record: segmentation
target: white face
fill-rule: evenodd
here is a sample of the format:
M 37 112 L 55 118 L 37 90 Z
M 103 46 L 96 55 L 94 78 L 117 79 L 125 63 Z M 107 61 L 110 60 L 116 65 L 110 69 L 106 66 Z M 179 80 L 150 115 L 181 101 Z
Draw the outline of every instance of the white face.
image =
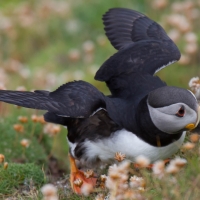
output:
M 183 103 L 178 103 L 163 107 L 159 108 L 155 108 L 151 107 L 148 103 L 149 114 L 150 112 L 151 119 L 156 127 L 163 132 L 169 133 L 170 134 L 174 134 L 181 130 L 186 128 L 189 124 L 197 125 L 198 121 L 199 121 L 197 111 L 196 111 L 192 109 L 187 105 Z

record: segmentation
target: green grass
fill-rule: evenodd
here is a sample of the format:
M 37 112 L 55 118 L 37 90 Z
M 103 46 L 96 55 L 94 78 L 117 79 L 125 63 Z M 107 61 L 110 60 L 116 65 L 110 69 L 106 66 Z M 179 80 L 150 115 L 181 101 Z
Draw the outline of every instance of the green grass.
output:
M 9 163 L 8 169 L 4 169 L 3 166 L 0 166 L 0 196 L 11 194 L 23 189 L 29 191 L 35 186 L 38 190 L 46 181 L 45 175 L 41 168 L 31 163 L 22 164 L 14 163 Z

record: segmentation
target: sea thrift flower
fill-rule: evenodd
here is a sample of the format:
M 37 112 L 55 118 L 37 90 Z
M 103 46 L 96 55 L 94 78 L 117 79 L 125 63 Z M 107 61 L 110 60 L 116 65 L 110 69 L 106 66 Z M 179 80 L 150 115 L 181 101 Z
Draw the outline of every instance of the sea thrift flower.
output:
M 5 158 L 6 157 L 2 154 L 0 154 L 0 164 L 4 162 Z
M 185 53 L 189 54 L 193 54 L 197 53 L 198 49 L 198 47 L 196 43 L 188 43 L 185 47 L 184 49 Z
M 105 200 L 105 195 L 103 194 L 98 194 L 95 198 L 95 200 Z
M 94 171 L 90 169 L 91 170 L 88 170 L 84 172 L 84 176 L 87 178 L 90 178 L 94 176 Z
M 177 29 L 173 29 L 168 32 L 168 36 L 175 42 L 177 42 L 180 38 L 180 33 Z
M 6 88 L 4 84 L 0 82 L 0 90 L 6 90 Z
M 199 134 L 195 133 L 193 134 L 191 134 L 190 137 L 190 141 L 195 143 L 199 141 L 199 136 L 200 138 Z
M 19 86 L 15 89 L 18 91 L 26 91 L 26 88 L 23 86 Z
M 154 9 L 158 9 L 157 10 L 166 8 L 167 4 L 168 6 L 168 1 L 166 0 L 154 0 L 152 4 L 152 6 Z
M 8 167 L 8 162 L 5 162 L 3 168 L 4 166 L 5 171 Z
M 20 143 L 23 147 L 28 148 L 30 144 L 30 141 L 27 139 L 22 139 Z
M 177 62 L 181 64 L 181 65 L 185 65 L 189 64 L 190 60 L 190 57 L 188 55 L 182 54 L 180 60 Z
M 81 192 L 84 196 L 88 196 L 89 194 L 93 192 L 93 186 L 90 184 L 84 184 L 81 188 Z
M 58 200 L 57 189 L 54 185 L 51 184 L 48 184 L 44 185 L 41 189 L 41 191 L 43 195 L 43 200 Z
M 171 174 L 175 174 L 179 172 L 180 170 L 180 168 L 175 165 L 170 163 L 166 168 L 165 172 L 166 170 L 166 173 Z
M 46 120 L 45 122 L 44 117 L 43 115 L 37 117 L 37 122 L 41 123 L 42 124 L 46 124 Z
M 105 175 L 101 175 L 100 178 L 101 182 L 105 182 L 107 180 L 107 176 L 104 174 Z
M 34 122 L 38 122 L 38 119 L 37 114 L 36 116 L 35 114 L 31 116 L 31 120 Z
M 43 132 L 47 134 L 52 137 L 53 136 L 57 135 L 60 131 L 61 129 L 59 125 L 51 124 L 53 123 L 49 123 L 45 125 L 43 129 Z
M 115 155 L 115 160 L 117 160 L 119 162 L 123 161 L 126 157 L 126 155 L 120 152 L 117 152 Z
M 76 49 L 73 49 L 69 51 L 69 55 L 68 56 L 70 60 L 70 61 L 74 62 L 79 61 L 81 56 L 80 51 Z
M 79 179 L 74 180 L 74 184 L 79 187 L 81 187 L 83 183 L 83 181 L 82 180 L 78 178 Z
M 149 166 L 150 162 L 150 160 L 146 157 L 142 155 L 141 155 L 137 157 L 136 157 L 135 161 L 139 167 L 140 167 L 144 168 Z
M 165 166 L 165 162 L 163 160 L 159 160 L 157 161 L 153 164 L 152 171 L 153 169 L 153 174 L 157 176 L 158 178 L 162 178 L 164 175 Z
M 135 176 L 135 175 L 131 177 L 130 180 L 130 186 L 135 189 L 142 188 L 140 187 L 144 188 L 146 185 L 145 180 L 141 177 Z
M 195 146 L 195 144 L 190 142 L 185 142 L 187 143 L 183 144 L 182 149 L 185 150 L 190 150 L 194 148 Z
M 200 100 L 200 81 L 199 77 L 193 77 L 189 82 L 189 86 L 194 94 L 195 94 L 196 98 Z
M 187 32 L 189 33 L 186 33 L 184 37 L 186 41 L 186 42 L 191 43 L 196 43 L 197 42 L 197 38 L 196 34 L 192 32 Z
M 28 122 L 28 118 L 24 116 L 19 116 L 18 119 L 21 123 L 27 123 Z
M 184 165 L 185 167 L 185 165 L 187 162 L 187 160 L 179 157 L 177 157 L 171 161 L 171 164 L 175 165 L 177 167 L 182 168 Z
M 83 43 L 83 49 L 85 52 L 86 53 L 93 53 L 94 49 L 94 43 L 91 41 L 89 40 Z
M 23 133 L 24 131 L 24 126 L 20 124 L 17 124 L 13 125 L 14 130 L 18 132 Z

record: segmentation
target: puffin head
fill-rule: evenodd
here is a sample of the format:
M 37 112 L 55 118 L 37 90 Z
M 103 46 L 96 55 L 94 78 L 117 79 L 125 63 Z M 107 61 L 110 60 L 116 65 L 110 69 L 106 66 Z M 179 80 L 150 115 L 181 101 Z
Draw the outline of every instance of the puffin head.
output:
M 200 118 L 200 108 L 196 98 L 191 91 L 185 89 L 174 87 L 169 86 L 165 86 L 157 89 L 149 93 L 147 101 L 149 111 L 151 119 L 154 124 L 157 128 L 163 132 L 170 134 L 174 134 L 179 133 L 186 130 L 191 130 L 195 128 L 199 124 Z

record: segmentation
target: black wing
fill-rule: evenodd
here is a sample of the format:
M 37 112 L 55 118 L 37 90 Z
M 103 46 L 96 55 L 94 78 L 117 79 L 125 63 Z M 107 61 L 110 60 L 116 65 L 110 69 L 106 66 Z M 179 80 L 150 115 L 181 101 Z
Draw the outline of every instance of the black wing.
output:
M 14 91 L 4 90 L 0 90 L 0 101 L 28 108 L 38 109 L 42 110 L 46 110 L 57 115 L 68 117 L 76 118 L 81 117 L 88 117 L 99 108 L 105 108 L 104 95 L 98 91 L 95 87 L 88 83 L 83 81 L 77 81 L 71 82 L 63 85 L 53 92 L 44 91 L 26 92 Z
M 105 26 L 105 32 L 111 43 L 117 50 L 121 49 L 133 43 L 144 40 L 158 40 L 160 41 L 167 40 L 171 41 L 162 27 L 154 21 L 150 19 L 146 16 L 143 14 L 136 11 L 124 8 L 115 8 L 111 9 L 103 15 L 103 22 Z
M 120 77 L 121 75 L 125 75 L 129 76 L 131 72 L 132 73 L 136 72 L 147 73 L 152 75 L 164 67 L 180 59 L 180 53 L 177 47 L 171 39 L 167 35 L 163 28 L 158 24 L 139 12 L 127 9 L 118 8 L 110 10 L 105 14 L 103 18 L 105 26 L 106 34 L 111 42 L 115 48 L 120 50 L 106 61 L 103 64 L 97 72 L 95 76 L 96 80 L 111 82 L 113 78 Z M 111 91 L 113 89 L 109 87 Z

